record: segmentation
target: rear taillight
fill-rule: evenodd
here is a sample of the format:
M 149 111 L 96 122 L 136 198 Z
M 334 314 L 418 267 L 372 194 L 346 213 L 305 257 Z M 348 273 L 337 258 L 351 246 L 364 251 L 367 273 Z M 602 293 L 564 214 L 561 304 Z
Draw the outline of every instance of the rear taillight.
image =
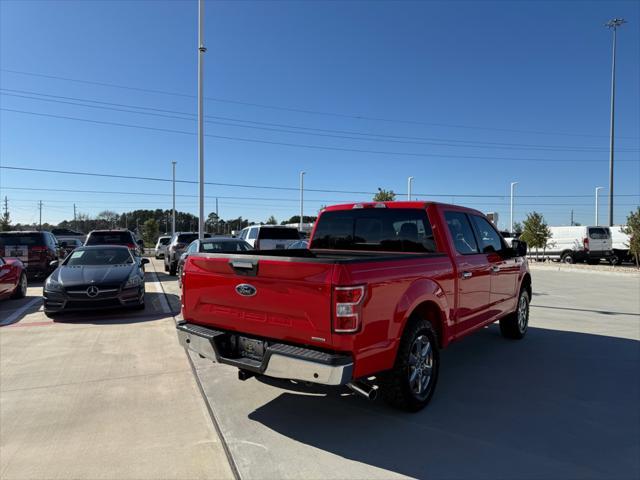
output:
M 31 247 L 31 252 L 41 254 L 39 253 L 43 253 L 47 251 L 47 247 L 43 246 L 33 246 L 35 247 Z
M 334 312 L 333 331 L 337 333 L 353 333 L 358 331 L 361 327 L 361 317 L 362 305 L 365 294 L 365 286 L 354 286 L 350 287 L 334 287 Z
M 136 245 L 134 244 L 128 243 L 127 246 L 130 249 L 136 249 Z
M 589 238 L 587 237 L 586 236 L 583 240 L 584 249 L 587 251 L 589 250 Z

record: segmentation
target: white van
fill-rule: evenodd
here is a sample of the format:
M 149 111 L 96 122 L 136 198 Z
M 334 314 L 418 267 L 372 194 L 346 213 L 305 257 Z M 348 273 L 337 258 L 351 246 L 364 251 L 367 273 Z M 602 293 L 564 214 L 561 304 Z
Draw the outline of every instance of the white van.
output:
M 289 245 L 300 240 L 300 235 L 297 229 L 283 226 L 267 225 L 257 225 L 244 228 L 239 234 L 239 238 L 245 241 L 257 250 L 288 249 Z
M 557 227 L 549 227 L 551 231 L 551 236 L 546 247 L 545 255 L 552 259 L 558 259 L 566 263 L 573 263 L 586 261 L 591 264 L 595 264 L 599 263 L 601 259 L 611 260 L 613 256 L 611 234 L 609 227 L 595 226 L 561 226 Z
M 626 226 L 614 226 L 610 227 L 612 240 L 612 247 L 614 255 L 611 260 L 613 264 L 619 264 L 626 261 L 634 261 L 629 251 L 630 241 L 630 236 L 621 230 Z

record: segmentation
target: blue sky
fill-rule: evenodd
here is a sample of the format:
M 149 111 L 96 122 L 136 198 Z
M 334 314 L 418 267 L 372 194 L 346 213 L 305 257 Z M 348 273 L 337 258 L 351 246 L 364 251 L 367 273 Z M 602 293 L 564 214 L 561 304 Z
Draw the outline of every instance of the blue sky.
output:
M 608 185 L 608 148 L 611 35 L 602 25 L 609 18 L 624 17 L 629 23 L 618 32 L 616 195 L 615 222 L 620 223 L 640 199 L 640 2 L 593 2 L 208 2 L 206 6 L 205 114 L 209 115 L 205 140 L 206 178 L 208 182 L 292 188 L 283 190 L 208 185 L 206 211 L 213 210 L 218 195 L 220 215 L 263 221 L 273 214 L 279 221 L 298 213 L 298 171 L 306 170 L 305 185 L 308 189 L 369 192 L 381 187 L 405 193 L 408 176 L 415 176 L 413 191 L 417 196 L 499 212 L 501 226 L 508 222 L 510 181 L 518 181 L 515 214 L 517 221 L 533 210 L 541 211 L 551 224 L 568 224 L 572 208 L 576 222 L 594 223 L 593 188 Z M 0 8 L 0 159 L 1 165 L 137 176 L 171 178 L 171 160 L 178 161 L 177 179 L 197 180 L 196 122 L 197 4 L 193 1 L 1 1 Z M 56 222 L 73 217 L 73 202 L 80 212 L 94 214 L 104 209 L 171 208 L 171 184 L 162 182 L 50 174 L 0 169 L 0 195 L 8 197 L 13 221 L 36 222 L 38 200 L 44 201 L 43 221 Z M 305 214 L 315 213 L 322 205 L 371 197 L 361 193 L 306 192 Z M 178 184 L 178 209 L 197 213 L 196 184 Z M 129 194 L 20 190 L 16 188 L 125 192 Z M 600 221 L 606 221 L 607 189 L 601 191 Z

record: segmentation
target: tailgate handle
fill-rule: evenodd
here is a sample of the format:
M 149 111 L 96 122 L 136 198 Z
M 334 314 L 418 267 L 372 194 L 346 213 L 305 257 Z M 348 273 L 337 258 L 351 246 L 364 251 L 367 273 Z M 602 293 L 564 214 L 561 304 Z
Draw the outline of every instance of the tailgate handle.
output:
M 252 276 L 256 276 L 258 271 L 258 259 L 254 260 L 230 260 L 229 264 L 236 274 L 243 275 Z

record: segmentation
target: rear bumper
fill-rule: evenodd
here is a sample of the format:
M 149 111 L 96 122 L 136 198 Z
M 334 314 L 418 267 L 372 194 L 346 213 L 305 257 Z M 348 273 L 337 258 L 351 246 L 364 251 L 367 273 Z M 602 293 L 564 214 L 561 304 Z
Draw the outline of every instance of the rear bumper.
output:
M 235 333 L 216 330 L 185 322 L 177 324 L 177 332 L 179 341 L 182 346 L 194 352 L 215 362 L 231 365 L 255 373 L 275 378 L 295 380 L 327 385 L 344 385 L 352 380 L 353 372 L 353 359 L 349 355 L 329 353 L 313 349 L 274 342 L 266 340 L 264 353 L 262 361 L 239 356 L 233 349 L 239 334 Z

